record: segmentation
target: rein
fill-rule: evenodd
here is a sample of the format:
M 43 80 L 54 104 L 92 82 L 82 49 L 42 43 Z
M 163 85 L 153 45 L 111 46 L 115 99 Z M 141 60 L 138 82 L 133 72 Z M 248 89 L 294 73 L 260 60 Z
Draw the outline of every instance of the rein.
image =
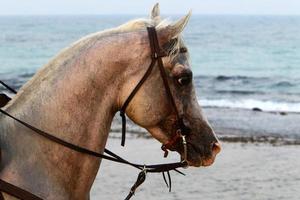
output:
M 129 162 L 116 154 L 105 148 L 103 154 L 90 150 L 68 142 L 40 129 L 33 126 L 19 119 L 0 108 L 0 112 L 4 115 L 12 119 L 30 129 L 35 133 L 45 138 L 77 152 L 119 163 L 126 164 L 141 170 L 134 185 L 131 187 L 130 191 L 125 200 L 129 200 L 134 194 L 137 188 L 145 181 L 147 173 L 162 173 L 165 183 L 171 192 L 171 180 L 170 171 L 173 170 L 183 175 L 185 175 L 177 168 L 185 168 L 188 166 L 186 161 L 187 155 L 187 149 L 185 136 L 188 132 L 188 128 L 184 126 L 183 120 L 178 111 L 168 83 L 167 76 L 163 66 L 162 57 L 168 56 L 160 50 L 156 31 L 154 27 L 147 27 L 151 50 L 151 55 L 152 61 L 145 74 L 131 93 L 119 111 L 122 118 L 122 136 L 121 145 L 125 146 L 126 124 L 126 120 L 125 111 L 128 105 L 134 96 L 149 76 L 157 61 L 159 67 L 160 73 L 169 99 L 174 109 L 177 119 L 177 131 L 167 143 L 162 146 L 162 148 L 165 152 L 165 158 L 168 151 L 179 139 L 182 139 L 183 151 L 183 157 L 181 162 L 150 165 L 143 165 Z M 20 199 L 27 200 L 40 200 L 42 199 L 31 193 L 0 179 L 0 190 Z M 4 105 L 10 101 L 9 97 L 1 93 L 0 101 L 3 101 L 2 105 Z M 13 93 L 17 93 L 14 89 L 5 84 L 4 82 L 0 81 L 2 85 Z M 167 181 L 165 174 L 166 172 L 169 180 Z M 0 193 L 0 200 L 4 198 Z

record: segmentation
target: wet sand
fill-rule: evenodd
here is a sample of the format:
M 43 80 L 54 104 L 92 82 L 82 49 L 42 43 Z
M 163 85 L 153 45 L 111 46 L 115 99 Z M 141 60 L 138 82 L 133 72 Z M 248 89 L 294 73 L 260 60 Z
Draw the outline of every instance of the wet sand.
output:
M 259 141 L 260 139 L 265 140 L 269 139 L 269 143 L 277 139 L 278 142 L 288 144 L 294 144 L 292 143 L 300 144 L 300 114 L 298 113 L 284 112 L 286 113 L 272 112 L 263 112 L 243 109 L 221 108 L 215 108 L 204 108 L 204 112 L 207 117 L 211 123 L 217 134 L 224 139 L 232 137 L 241 138 L 252 138 L 251 141 L 255 140 Z
M 203 109 L 205 115 L 208 119 L 218 136 L 220 138 L 224 141 L 235 142 L 258 142 L 269 143 L 275 145 L 291 145 L 295 144 L 300 145 L 300 114 L 288 112 L 284 113 L 268 112 L 263 112 L 244 109 L 223 108 L 207 107 Z M 138 134 L 139 136 L 150 137 L 150 135 L 143 129 L 135 125 L 128 119 L 127 130 L 129 133 Z M 117 115 L 112 126 L 112 131 L 118 135 L 121 131 L 121 119 Z
M 133 199 L 147 199 L 164 200 L 169 199 L 176 200 L 187 199 L 191 200 L 202 199 L 223 199 L 227 200 L 240 199 L 248 200 L 277 199 L 283 199 L 296 200 L 300 199 L 300 147 L 296 145 L 288 145 L 276 146 L 266 143 L 233 143 L 223 142 L 223 151 L 219 155 L 214 165 L 208 168 L 189 168 L 185 170 L 186 176 L 182 176 L 172 171 L 172 192 L 169 193 L 160 174 L 149 174 L 145 183 L 138 189 L 136 194 Z M 106 161 L 103 161 L 91 193 L 91 199 L 124 199 L 133 183 L 136 179 L 138 172 L 137 170 L 127 166 Z M 178 155 L 174 152 L 167 160 L 163 158 L 159 143 L 153 139 L 139 138 L 129 136 L 126 142 L 126 147 L 120 147 L 120 138 L 109 138 L 107 147 L 131 161 L 148 164 L 153 163 L 167 162 L 177 161 Z

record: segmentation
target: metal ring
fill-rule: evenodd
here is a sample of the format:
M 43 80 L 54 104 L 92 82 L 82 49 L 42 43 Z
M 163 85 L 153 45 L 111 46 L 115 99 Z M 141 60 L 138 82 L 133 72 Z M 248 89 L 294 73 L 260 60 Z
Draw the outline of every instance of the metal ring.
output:
M 185 135 L 181 135 L 183 147 L 184 152 L 183 153 L 184 157 L 183 155 L 183 160 L 180 162 L 187 162 L 187 144 L 185 136 L 186 137 Z M 189 166 L 187 165 L 185 168 L 186 168 Z

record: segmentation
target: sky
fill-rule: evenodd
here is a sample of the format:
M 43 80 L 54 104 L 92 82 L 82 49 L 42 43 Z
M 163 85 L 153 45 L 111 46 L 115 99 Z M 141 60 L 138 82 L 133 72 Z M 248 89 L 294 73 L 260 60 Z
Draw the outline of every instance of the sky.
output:
M 162 14 L 182 14 L 187 13 L 191 8 L 194 14 L 233 14 L 256 15 L 300 15 L 300 0 L 106 0 L 108 1 L 100 0 L 0 0 L 0 15 L 75 15 L 88 14 L 92 15 L 99 14 L 146 14 L 156 2 L 160 3 L 161 10 Z

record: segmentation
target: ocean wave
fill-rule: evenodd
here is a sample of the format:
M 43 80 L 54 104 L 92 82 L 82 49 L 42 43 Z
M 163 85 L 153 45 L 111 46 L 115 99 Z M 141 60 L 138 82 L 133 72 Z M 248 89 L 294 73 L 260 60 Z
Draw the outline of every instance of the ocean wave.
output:
M 224 99 L 210 99 L 212 100 L 206 99 L 202 99 L 200 100 L 199 101 L 200 105 L 204 107 L 221 107 L 236 108 L 249 109 L 258 108 L 264 111 L 287 112 L 300 112 L 300 103 L 284 102 L 266 101 L 251 99 L 234 100 Z
M 235 94 L 244 95 L 259 94 L 264 94 L 263 92 L 257 91 L 253 91 L 237 90 L 216 90 L 217 93 L 222 94 Z
M 242 80 L 250 78 L 251 77 L 243 76 L 230 76 L 220 75 L 214 78 L 219 81 L 234 80 Z
M 23 73 L 18 75 L 20 77 L 18 78 L 23 78 L 28 79 L 32 77 L 35 73 L 29 72 L 25 72 L 27 73 Z
M 292 87 L 296 85 L 288 81 L 281 81 L 276 83 L 272 86 L 275 87 Z
M 218 135 L 218 137 L 221 141 L 225 142 L 229 142 L 250 143 L 268 143 L 276 146 L 283 145 L 300 145 L 300 140 L 296 138 L 290 138 L 286 137 L 262 135 L 260 136 L 238 136 L 222 135 Z

